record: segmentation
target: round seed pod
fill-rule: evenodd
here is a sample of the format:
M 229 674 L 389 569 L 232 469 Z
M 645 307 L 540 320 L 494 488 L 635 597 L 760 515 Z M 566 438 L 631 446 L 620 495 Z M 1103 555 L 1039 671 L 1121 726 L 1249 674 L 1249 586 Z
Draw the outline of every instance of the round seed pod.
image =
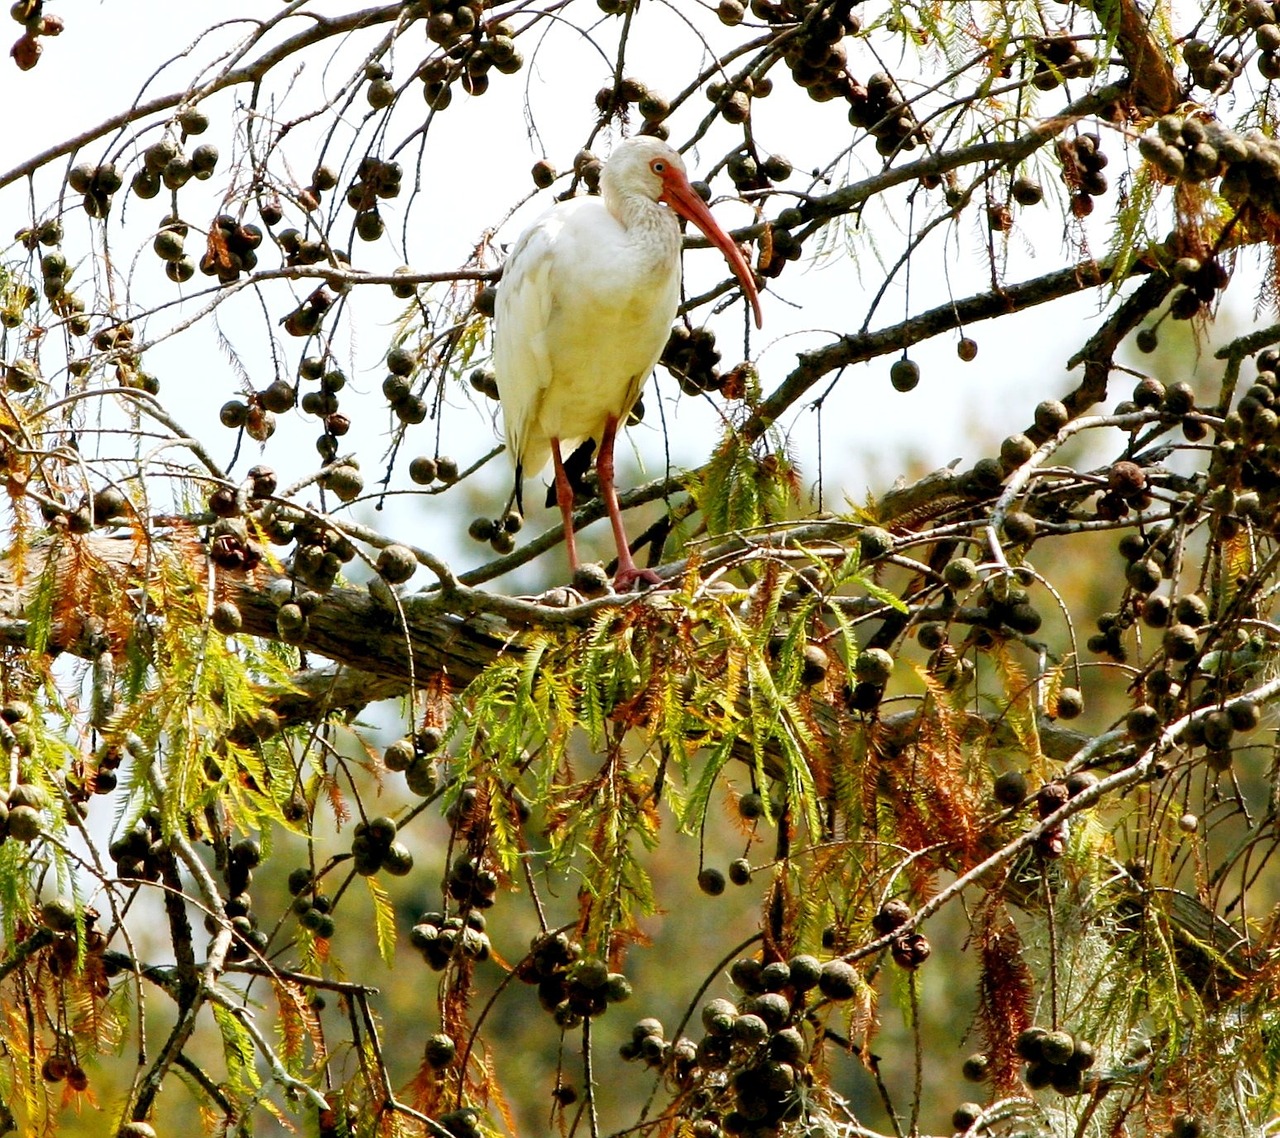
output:
M 738 1015 L 733 1022 L 732 1031 L 733 1038 L 748 1045 L 762 1043 L 769 1035 L 769 1028 L 764 1019 L 753 1013 Z
M 751 867 L 747 858 L 739 858 L 730 862 L 728 868 L 728 878 L 734 884 L 740 886 L 748 884 L 751 879 Z
M 1068 1062 L 1072 1068 L 1082 1071 L 1091 1068 L 1096 1060 L 1095 1048 L 1091 1042 L 1081 1039 L 1077 1039 L 1072 1053 Z
M 219 158 L 219 153 L 216 147 L 210 144 L 202 144 L 193 150 L 190 159 L 191 170 L 196 178 L 200 180 L 205 180 L 212 176 Z
M 331 468 L 322 479 L 322 484 L 343 502 L 350 502 L 360 495 L 364 486 L 363 479 L 358 469 L 351 464 L 343 464 Z
M 1207 603 L 1203 597 L 1197 594 L 1186 594 L 1178 598 L 1174 608 L 1175 619 L 1180 623 L 1193 628 L 1200 628 L 1209 622 L 1209 611 Z
M 941 647 L 947 640 L 947 633 L 944 625 L 937 622 L 927 622 L 918 626 L 916 634 L 917 641 L 925 650 L 933 651 Z
M 165 187 L 171 190 L 180 190 L 194 175 L 194 170 L 189 159 L 180 154 L 166 165 L 161 175 L 161 179 Z
M 1194 389 L 1185 382 L 1173 383 L 1167 387 L 1163 405 L 1163 410 L 1172 415 L 1184 415 L 1194 409 L 1195 403 Z
M 720 0 L 716 9 L 718 18 L 725 26 L 734 27 L 741 23 L 745 16 L 745 6 L 738 0 Z
M 1020 1057 L 1033 1064 L 1041 1062 L 1043 1058 L 1043 1054 L 1041 1045 L 1043 1038 L 1049 1034 L 1048 1030 L 1041 1026 L 1032 1026 L 1021 1032 L 1015 1042 L 1015 1050 Z
M 1068 1062 L 1075 1050 L 1075 1041 L 1073 1036 L 1065 1031 L 1052 1031 L 1045 1034 L 1040 1040 L 1040 1051 L 1043 1061 L 1055 1065 L 1062 1065 Z
M 1199 648 L 1197 635 L 1194 628 L 1180 621 L 1166 628 L 1162 642 L 1165 653 L 1172 661 L 1185 662 L 1194 658 Z
M 1219 710 L 1213 710 L 1203 717 L 1202 723 L 1204 742 L 1206 746 L 1215 751 L 1223 750 L 1230 746 L 1234 731 L 1229 717 L 1225 711 Z
M 877 933 L 882 935 L 893 932 L 904 925 L 910 918 L 912 914 L 910 907 L 907 903 L 899 898 L 894 898 L 885 902 L 880 908 L 872 920 L 872 927 Z
M 1049 817 L 1065 804 L 1069 798 L 1065 785 L 1059 782 L 1044 783 L 1037 791 L 1035 798 L 1038 816 L 1043 820 Z
M 911 932 L 896 938 L 890 945 L 891 955 L 895 962 L 905 970 L 912 971 L 920 967 L 932 953 L 931 944 L 925 936 L 918 932 Z
M 1226 711 L 1233 729 L 1243 732 L 1250 731 L 1257 727 L 1260 721 L 1260 711 L 1257 703 L 1250 699 L 1238 699 L 1227 706 Z
M 768 1052 L 771 1058 L 779 1063 L 792 1064 L 799 1064 L 803 1062 L 807 1049 L 804 1034 L 796 1027 L 786 1027 L 776 1032 L 768 1041 Z
M 758 981 L 762 966 L 761 962 L 751 958 L 741 958 L 733 962 L 730 968 L 730 979 L 739 989 L 746 993 L 759 992 Z
M 746 1009 L 752 1015 L 758 1015 L 773 1033 L 791 1017 L 791 1001 L 780 992 L 765 992 L 763 996 L 755 996 Z
M 884 649 L 872 648 L 859 653 L 854 662 L 854 672 L 859 681 L 884 686 L 890 679 L 894 664 L 893 657 Z
M 275 413 L 284 413 L 292 408 L 296 399 L 296 389 L 285 380 L 275 380 L 259 394 L 258 399 L 260 406 L 266 410 Z
M 760 977 L 760 986 L 768 993 L 778 993 L 790 983 L 790 968 L 786 962 L 773 961 L 763 966 Z
M 211 616 L 211 626 L 219 633 L 223 635 L 234 635 L 241 630 L 243 622 L 242 614 L 237 606 L 231 601 L 223 601 L 214 606 Z
M 381 855 L 382 868 L 390 875 L 400 877 L 407 876 L 413 869 L 414 861 L 411 851 L 402 843 L 394 840 Z
M 962 338 L 958 341 L 956 349 L 958 358 L 964 362 L 970 362 L 975 359 L 978 352 L 978 343 L 973 339 L 967 336 Z
M 918 364 L 906 357 L 902 357 L 894 362 L 890 370 L 890 377 L 891 383 L 895 390 L 906 393 L 912 390 L 918 385 L 920 378 L 920 369 Z
M 1098 783 L 1098 777 L 1089 771 L 1076 771 L 1067 777 L 1064 784 L 1069 797 L 1075 797 Z
M 388 78 L 377 78 L 368 84 L 365 90 L 366 101 L 373 110 L 380 110 L 392 105 L 396 98 L 396 90 L 394 85 Z
M 1002 531 L 1006 540 L 1016 544 L 1023 544 L 1029 542 L 1034 538 L 1037 531 L 1037 524 L 1035 518 L 1024 511 L 1012 511 L 1003 518 Z
M 954 591 L 959 592 L 972 587 L 978 581 L 978 571 L 976 563 L 968 557 L 957 557 L 948 562 L 942 571 L 943 580 Z
M 416 296 L 417 286 L 411 280 L 393 282 L 390 286 L 393 296 L 402 299 L 408 299 Z M 393 276 L 405 276 L 413 272 L 409 266 L 401 266 L 393 271 Z
M 219 413 L 221 424 L 227 427 L 234 429 L 244 426 L 247 419 L 249 408 L 242 400 L 231 400 L 224 404 Z
M 603 990 L 606 1002 L 610 1004 L 615 1004 L 627 1001 L 633 994 L 633 988 L 628 978 L 623 973 L 611 972 L 608 976 Z
M 991 1067 L 989 1057 L 983 1053 L 974 1053 L 966 1058 L 962 1067 L 962 1074 L 965 1080 L 976 1083 L 985 1082 L 990 1076 Z
M 804 654 L 800 677 L 801 684 L 805 686 L 814 686 L 820 683 L 825 679 L 830 663 L 828 655 L 824 649 L 815 644 L 807 644 L 804 650 Z
M 276 615 L 276 625 L 277 633 L 281 639 L 288 643 L 296 643 L 305 638 L 307 619 L 299 606 L 293 602 L 281 606 Z
M 1125 722 L 1126 730 L 1132 739 L 1136 742 L 1147 742 L 1155 738 L 1159 732 L 1160 724 L 1160 717 L 1155 708 L 1144 704 L 1130 710 L 1126 716 Z
M 766 157 L 761 167 L 761 171 L 766 179 L 772 182 L 778 182 L 783 181 L 790 177 L 793 172 L 792 163 L 785 157 L 779 154 L 773 154 Z
M 439 785 L 434 764 L 429 758 L 419 756 L 405 771 L 406 788 L 412 793 L 420 797 L 427 797 L 435 793 Z
M 194 277 L 197 267 L 194 259 L 188 256 L 184 256 L 165 264 L 165 274 L 172 282 L 180 284 L 188 282 Z
M 765 805 L 763 796 L 757 792 L 752 791 L 742 795 L 738 800 L 737 806 L 740 817 L 746 820 L 753 820 L 763 817 L 765 813 Z
M 555 181 L 557 173 L 553 164 L 548 159 L 541 159 L 532 166 L 531 177 L 536 187 L 540 189 L 549 188 Z
M 1019 806 L 1027 797 L 1027 784 L 1025 776 L 1021 771 L 1005 771 L 998 776 L 993 785 L 993 795 L 998 803 L 1008 806 Z
M 382 549 L 379 553 L 375 567 L 380 576 L 390 584 L 399 584 L 409 580 L 417 569 L 417 561 L 413 551 L 404 545 L 394 544 Z
M 1131 563 L 1126 569 L 1125 575 L 1128 582 L 1135 591 L 1144 594 L 1150 594 L 1161 584 L 1162 576 L 1159 565 L 1153 560 L 1144 559 Z
M 96 167 L 91 178 L 90 190 L 106 197 L 119 191 L 123 184 L 123 180 L 116 166 L 109 162 Z
M 24 805 L 12 805 L 12 797 L 8 818 L 8 835 L 19 842 L 28 843 L 33 841 L 39 836 L 41 828 L 41 820 L 39 811 L 33 807 Z
M 144 168 L 142 172 L 152 176 L 159 175 L 169 163 L 179 156 L 180 148 L 172 138 L 165 138 L 147 147 L 143 154 Z
M 1026 635 L 1032 635 L 1040 629 L 1042 619 L 1037 609 L 1029 603 L 1023 602 L 1011 606 L 1002 610 L 1001 617 L 1004 624 L 1014 631 Z
M 456 1045 L 451 1037 L 447 1034 L 439 1033 L 429 1037 L 424 1048 L 424 1057 L 429 1065 L 437 1070 L 446 1067 L 452 1063 L 456 1056 Z
M 725 876 L 720 870 L 710 867 L 705 867 L 698 873 L 697 880 L 699 889 L 704 893 L 710 896 L 719 896 L 725 891 L 726 883 Z
M 1030 1089 L 1035 1090 L 1042 1089 L 1051 1085 L 1056 1068 L 1046 1063 L 1032 1063 L 1025 1069 L 1023 1077 Z
M 592 599 L 606 595 L 610 587 L 610 580 L 602 565 L 595 563 L 587 563 L 579 566 L 575 572 L 571 581 L 571 587 L 586 599 Z
M 822 968 L 818 983 L 818 989 L 826 998 L 839 1001 L 852 998 L 857 992 L 857 972 L 850 963 L 839 959 L 826 961 Z
M 183 239 L 180 233 L 170 228 L 164 228 L 159 231 L 153 241 L 153 250 L 160 259 L 167 262 L 177 261 L 183 257 Z
M 774 980 L 780 980 L 779 988 L 789 986 L 797 992 L 803 992 L 817 986 L 821 975 L 821 963 L 811 955 L 801 954 L 791 958 L 775 975 Z M 769 965 L 762 972 L 762 980 L 767 981 Z M 785 977 L 782 973 L 781 969 L 785 969 Z
M 1018 468 L 1030 459 L 1035 450 L 1035 446 L 1028 437 L 1020 433 L 1008 437 L 1002 442 L 1000 452 L 1000 461 L 1005 470 L 1010 471 Z
M 384 396 L 393 407 L 398 409 L 412 398 L 412 389 L 408 379 L 392 374 L 384 378 L 381 389 Z
M 1056 713 L 1058 718 L 1069 720 L 1078 717 L 1083 711 L 1084 703 L 1082 693 L 1074 687 L 1064 687 L 1059 690 L 1057 698 Z
M 189 107 L 179 115 L 178 122 L 185 134 L 190 135 L 202 134 L 208 129 L 209 121 L 208 117 L 203 111 L 196 107 Z
M 866 526 L 859 532 L 859 547 L 862 560 L 866 562 L 893 552 L 895 543 L 893 536 L 888 531 L 876 526 Z
M 1020 176 L 1013 181 L 1010 188 L 1010 195 L 1017 204 L 1024 206 L 1033 206 L 1043 201 L 1043 189 L 1040 183 L 1028 177 Z
M 1069 414 L 1064 404 L 1058 400 L 1045 400 L 1038 404 L 1034 413 L 1034 420 L 1038 429 L 1049 435 L 1055 434 L 1065 426 L 1069 420 Z
M 435 481 L 437 473 L 435 460 L 426 456 L 418 456 L 411 461 L 409 469 L 410 477 L 413 482 L 420 485 L 428 485 Z
M 76 926 L 76 906 L 74 900 L 68 897 L 58 897 L 42 903 L 40 910 L 40 919 L 43 926 L 54 933 L 65 933 L 74 931 Z
M 407 738 L 403 738 L 390 744 L 383 752 L 383 762 L 388 770 L 402 772 L 408 770 L 417 757 L 413 741 Z
M 68 186 L 74 193 L 83 194 L 89 192 L 93 180 L 95 168 L 88 164 L 82 163 L 73 167 L 68 173 Z

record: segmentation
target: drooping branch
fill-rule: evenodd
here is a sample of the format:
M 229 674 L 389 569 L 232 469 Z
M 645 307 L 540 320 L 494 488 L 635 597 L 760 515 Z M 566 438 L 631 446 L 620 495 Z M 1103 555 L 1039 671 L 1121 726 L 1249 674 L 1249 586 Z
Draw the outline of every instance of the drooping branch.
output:
M 864 334 L 845 335 L 823 347 L 800 354 L 798 364 L 760 405 L 744 429 L 752 438 L 763 431 L 824 377 L 841 368 L 874 359 L 945 332 L 982 321 L 1006 316 L 1110 282 L 1116 267 L 1115 261 L 1097 262 L 1090 260 L 993 292 L 985 292 L 935 307 L 905 321 Z M 1125 271 L 1132 275 L 1148 272 L 1147 266 L 1133 261 Z

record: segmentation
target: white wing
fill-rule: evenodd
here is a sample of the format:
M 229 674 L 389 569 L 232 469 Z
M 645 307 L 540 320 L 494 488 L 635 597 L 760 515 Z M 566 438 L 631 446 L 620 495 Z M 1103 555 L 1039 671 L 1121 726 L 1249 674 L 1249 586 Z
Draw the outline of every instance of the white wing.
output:
M 494 368 L 503 412 L 505 440 L 511 461 L 528 475 L 538 473 L 549 459 L 549 441 L 545 436 L 534 439 L 529 432 L 536 419 L 537 406 L 553 375 L 547 337 L 554 300 L 551 279 L 556 247 L 555 236 L 560 227 L 552 210 L 523 233 L 507 259 L 497 294 L 494 339 Z

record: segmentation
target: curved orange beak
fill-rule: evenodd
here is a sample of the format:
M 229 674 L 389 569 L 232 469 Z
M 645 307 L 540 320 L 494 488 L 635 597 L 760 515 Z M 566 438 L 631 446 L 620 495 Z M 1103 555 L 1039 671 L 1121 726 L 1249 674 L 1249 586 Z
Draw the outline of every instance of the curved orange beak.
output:
M 669 164 L 663 175 L 663 191 L 659 200 L 665 201 L 675 212 L 695 224 L 714 245 L 720 249 L 728 261 L 752 307 L 757 328 L 762 327 L 762 313 L 752 271 L 740 248 L 718 225 L 708 207 L 693 189 L 684 174 Z

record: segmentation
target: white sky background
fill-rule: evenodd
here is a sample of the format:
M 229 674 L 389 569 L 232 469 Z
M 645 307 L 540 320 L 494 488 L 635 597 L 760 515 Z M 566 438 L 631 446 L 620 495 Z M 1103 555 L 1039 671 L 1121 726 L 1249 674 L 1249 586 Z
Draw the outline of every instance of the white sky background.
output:
M 353 241 L 356 267 L 386 271 L 406 260 L 415 269 L 436 272 L 462 264 L 481 235 L 531 193 L 530 165 L 544 155 L 565 170 L 594 123 L 593 93 L 610 78 L 610 64 L 567 20 L 580 21 L 612 57 L 620 20 L 602 18 L 592 2 L 581 0 L 547 31 L 535 54 L 532 36 L 520 37 L 527 67 L 511 77 L 496 74 L 482 99 L 455 90 L 454 104 L 430 129 L 406 257 L 397 252 L 417 144 L 398 156 L 406 165 L 405 194 L 381 205 L 389 236 L 374 245 Z M 999 437 L 1025 427 L 1037 399 L 1062 396 L 1080 380 L 1063 367 L 1097 318 L 1097 291 L 966 330 L 980 344 L 977 361 L 965 365 L 955 357 L 956 332 L 911 349 L 924 377 L 911 395 L 892 391 L 887 358 L 847 370 L 824 414 L 826 507 L 885 490 L 914 454 L 924 469 L 990 454 Z M 240 10 L 260 14 L 264 5 L 122 1 L 94 4 L 49 2 L 67 24 L 32 73 L 0 66 L 0 97 L 10 110 L 0 145 L 0 167 L 7 167 L 129 105 L 147 75 L 212 23 Z M 796 353 L 861 325 L 883 274 L 872 247 L 891 265 L 942 192 L 922 194 L 913 220 L 899 202 L 866 211 L 873 244 L 858 239 L 859 264 L 835 247 L 820 263 L 793 263 L 764 295 L 765 325 L 749 346 L 768 393 L 794 365 Z M 351 380 L 340 401 L 355 424 L 340 449 L 362 455 L 367 490 L 378 480 L 390 416 L 381 394 L 382 358 L 401 308 L 386 289 L 360 288 L 334 344 Z M 144 364 L 162 379 L 161 401 L 224 464 L 230 457 L 234 434 L 216 424 L 217 408 L 241 387 L 206 322 L 149 351 Z M 753 101 L 753 131 L 762 153 L 785 153 L 798 171 L 781 189 L 808 190 L 807 170 L 830 159 L 852 136 L 842 101 L 815 105 L 792 87 L 780 65 L 774 95 Z M 505 459 L 498 459 L 458 521 L 465 490 L 453 490 L 424 508 L 417 496 L 392 498 L 382 515 L 357 507 L 359 519 L 439 550 L 460 570 L 488 559 L 462 532 L 474 512 L 500 513 L 510 481 Z M 977 199 L 956 227 L 940 228 L 912 264 L 909 310 L 911 314 L 989 288 L 984 211 Z M 187 287 L 170 284 L 148 245 L 169 195 L 142 202 L 121 191 L 107 227 L 121 294 L 147 305 L 208 288 L 211 279 L 198 275 Z M 634 24 L 627 71 L 664 96 L 674 96 L 704 59 L 682 20 L 656 0 L 645 0 Z M 1002 248 L 1004 281 L 1015 284 L 1072 260 L 1056 199 L 1062 186 L 1046 167 L 1047 204 L 1017 212 L 1017 227 Z M 198 257 L 205 225 L 230 184 L 229 92 L 204 102 L 214 124 L 202 139 L 220 146 L 219 169 L 208 183 L 190 183 L 178 194 L 182 216 L 194 226 L 186 250 Z M 311 52 L 278 114 L 286 120 L 314 107 L 318 90 L 335 91 L 385 29 L 374 29 L 342 48 Z M 441 428 L 445 451 L 466 466 L 497 442 L 496 404 L 453 386 Z M 673 380 L 657 370 L 675 464 L 693 466 L 707 457 L 719 430 L 707 401 L 678 397 Z M 318 421 L 297 411 L 284 415 L 263 456 L 247 438 L 235 473 L 261 460 L 277 468 L 283 485 L 315 468 Z M 273 379 L 262 308 L 247 290 L 218 310 L 217 323 L 261 390 Z M 146 87 L 145 97 L 182 89 L 217 46 L 233 43 L 245 26 L 229 24 Z M 665 456 L 654 387 L 649 385 L 646 422 L 628 434 L 649 473 L 661 474 Z M 817 478 L 815 416 L 802 408 L 784 423 L 807 486 Z M 1105 225 L 1126 158 L 1118 139 L 1103 137 L 1113 190 L 1099 202 L 1091 251 L 1103 256 Z M 686 280 L 692 293 L 729 274 L 718 252 L 699 250 L 685 254 Z M 408 489 L 407 458 L 435 451 L 436 423 L 411 428 L 391 487 Z M 429 47 L 420 22 L 398 43 L 392 78 L 402 84 Z M 426 106 L 414 81 L 397 109 L 387 137 L 395 144 L 422 121 Z M 6 237 L 30 221 L 25 186 L 0 192 L 0 233 Z M 726 368 L 740 357 L 743 321 L 741 304 L 714 322 Z M 694 178 L 723 154 L 733 136 L 722 125 L 688 160 Z M 908 316 L 900 275 L 869 322 L 874 330 Z M 284 147 L 299 183 L 307 182 L 316 152 L 300 145 L 310 127 L 301 127 Z M 526 203 L 498 232 L 508 243 L 565 185 Z M 143 325 L 152 340 L 203 306 L 199 301 L 166 309 Z M 673 142 L 683 140 L 710 105 L 698 95 L 670 121 Z M 835 184 L 858 179 L 877 158 L 868 142 L 834 172 Z M 360 97 L 329 153 L 336 168 L 368 107 Z M 273 325 L 285 377 L 292 381 L 303 344 Z M 66 216 L 68 256 L 85 248 L 86 215 L 73 203 Z M 530 481 L 528 536 L 557 524 Z M 849 40 L 850 70 L 862 79 L 880 66 L 859 41 Z M 726 228 L 751 221 L 748 206 L 722 200 L 713 209 Z M 676 6 L 722 43 L 725 32 L 711 14 L 687 3 Z M 41 177 L 33 196 L 42 217 L 57 191 L 53 178 Z M 57 343 L 46 343 L 41 362 L 46 376 L 65 363 Z M 285 311 L 283 281 L 267 285 L 274 316 Z M 901 80 L 912 73 L 913 61 L 889 57 L 883 61 Z M 85 263 L 73 283 L 85 297 L 92 266 Z M 264 268 L 279 262 L 269 241 L 259 252 Z M 78 159 L 98 161 L 106 148 L 96 141 Z M 1067 101 L 1059 89 L 1040 104 L 1048 111 Z M 718 197 L 733 191 L 723 174 L 712 186 Z M 326 200 L 339 201 L 351 168 Z M 311 8 L 338 12 L 350 6 L 313 4 Z M 765 214 L 774 217 L 784 203 L 768 202 Z M 623 470 L 623 487 L 642 476 Z M 315 285 L 293 289 L 299 300 Z

